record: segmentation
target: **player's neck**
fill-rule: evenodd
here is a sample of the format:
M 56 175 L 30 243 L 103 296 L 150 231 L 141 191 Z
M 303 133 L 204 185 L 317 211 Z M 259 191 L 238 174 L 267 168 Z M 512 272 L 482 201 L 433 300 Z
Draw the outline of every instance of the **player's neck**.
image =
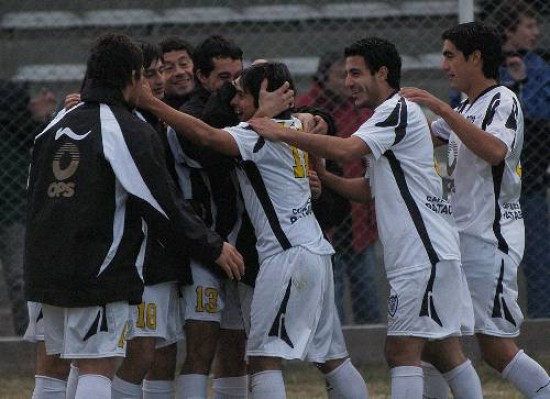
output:
M 481 94 L 489 88 L 498 84 L 495 79 L 490 79 L 483 76 L 477 79 L 473 79 L 470 88 L 465 93 L 470 101 L 471 102 L 475 101 Z

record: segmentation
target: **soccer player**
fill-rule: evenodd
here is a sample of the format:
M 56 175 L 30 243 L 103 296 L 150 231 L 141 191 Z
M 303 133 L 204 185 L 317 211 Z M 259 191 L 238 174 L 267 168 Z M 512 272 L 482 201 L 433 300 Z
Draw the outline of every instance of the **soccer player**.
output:
M 178 200 L 163 160 L 159 157 L 160 141 L 153 129 L 130 112 L 141 92 L 143 59 L 140 48 L 126 35 L 108 34 L 100 37 L 91 49 L 87 64 L 86 84 L 82 93 L 82 104 L 58 116 L 36 137 L 29 179 L 27 229 L 25 252 L 25 279 L 27 299 L 42 304 L 45 348 L 48 356 L 77 361 L 80 372 L 75 398 L 110 398 L 117 357 L 124 356 L 126 346 L 123 337 L 129 314 L 128 304 L 141 303 L 142 283 L 136 265 L 142 242 L 142 219 L 158 230 L 160 243 L 185 256 L 190 254 L 208 262 L 215 262 L 234 278 L 240 278 L 244 271 L 241 257 L 233 247 L 204 226 L 188 204 Z M 47 368 L 36 378 L 38 387 L 45 381 L 57 391 L 50 398 L 65 398 L 64 377 Z M 39 396 L 49 389 L 42 389 L 35 393 Z
M 195 86 L 195 82 L 193 72 L 193 63 L 192 58 L 193 50 L 193 46 L 182 38 L 178 36 L 170 36 L 162 40 L 159 44 L 163 53 L 165 77 L 165 96 L 164 101 L 175 109 L 179 109 L 182 104 L 188 101 Z
M 332 272 L 330 259 L 333 249 L 324 238 L 311 209 L 311 193 L 308 181 L 307 155 L 296 148 L 285 144 L 268 142 L 257 135 L 246 122 L 223 130 L 215 129 L 192 117 L 175 111 L 153 97 L 146 94 L 139 104 L 154 113 L 190 140 L 236 158 L 238 162 L 238 177 L 245 204 L 258 238 L 257 247 L 260 260 L 260 267 L 252 300 L 247 351 L 252 378 L 251 385 L 253 397 L 268 399 L 285 397 L 285 389 L 281 371 L 283 359 L 301 359 L 306 356 L 317 364 L 326 377 L 329 388 L 329 397 L 356 398 L 368 398 L 365 382 L 348 358 L 334 302 Z M 269 90 L 277 89 L 287 81 L 294 87 L 286 65 L 278 63 L 264 63 L 245 69 L 236 83 L 237 93 L 231 102 L 243 121 L 251 118 L 258 109 L 260 88 L 263 80 L 267 78 Z M 288 110 L 278 115 L 279 123 L 298 129 L 299 123 Z
M 452 372 L 455 378 L 450 382 L 456 398 L 482 398 L 479 379 L 469 360 L 463 355 L 457 336 L 461 334 L 461 324 L 471 325 L 473 321 L 472 306 L 460 260 L 458 234 L 452 218 L 450 205 L 442 197 L 442 183 L 434 168 L 432 147 L 427 122 L 420 108 L 398 94 L 400 86 L 401 59 L 394 45 L 384 39 L 368 38 L 356 42 L 346 49 L 346 83 L 358 107 L 366 107 L 374 110 L 373 116 L 348 138 L 344 138 L 314 134 L 300 134 L 277 126 L 267 119 L 250 120 L 251 127 L 267 139 L 285 142 L 320 157 L 344 162 L 366 156 L 368 165 L 366 178 L 347 179 L 319 170 L 322 183 L 348 198 L 363 202 L 374 199 L 380 237 L 383 244 L 386 272 L 391 289 L 388 305 L 388 328 L 385 353 L 391 370 L 393 399 L 421 399 L 423 392 L 423 374 L 420 366 L 422 350 L 428 340 L 437 340 L 444 349 L 445 358 L 437 366 L 440 370 Z
M 177 347 L 176 342 L 183 338 L 182 322 L 180 318 L 178 282 L 190 283 L 180 274 L 186 259 L 179 259 L 174 252 L 160 245 L 154 228 L 144 225 L 146 233 L 146 241 L 144 245 L 144 256 L 139 265 L 144 283 L 144 291 L 141 304 L 131 307 L 129 327 L 126 338 L 128 341 L 126 355 L 112 382 L 112 399 L 142 398 L 147 399 L 170 395 L 174 392 L 173 380 L 176 364 Z M 161 100 L 164 96 L 164 64 L 160 47 L 151 43 L 141 42 L 140 45 L 143 53 L 144 65 L 143 75 L 155 96 Z M 166 127 L 153 115 L 137 109 L 133 112 L 154 127 L 161 139 L 166 146 Z M 164 150 L 159 156 L 165 158 Z
M 439 118 L 430 125 L 437 144 L 448 143 L 448 171 L 452 180 L 451 200 L 454 216 L 460 232 L 462 261 L 474 305 L 476 335 L 483 359 L 500 373 L 528 398 L 550 398 L 550 379 L 546 371 L 515 344 L 514 339 L 519 334 L 523 316 L 518 304 L 517 270 L 524 251 L 524 223 L 519 201 L 521 188 L 521 171 L 520 158 L 524 137 L 523 115 L 519 101 L 512 91 L 497 84 L 498 68 L 502 60 L 501 45 L 498 34 L 492 27 L 475 22 L 462 24 L 443 32 L 443 69 L 449 78 L 451 87 L 465 93 L 467 98 L 454 110 L 444 102 L 425 91 L 414 88 L 403 89 L 403 95 L 430 108 Z
M 191 261 L 193 283 L 182 287 L 185 320 L 186 356 L 180 374 L 177 378 L 177 398 L 207 397 L 207 383 L 213 361 L 216 354 L 216 365 L 214 369 L 214 392 L 239 392 L 239 397 L 246 397 L 248 382 L 244 358 L 245 336 L 241 313 L 237 282 L 229 280 L 201 262 Z M 237 240 L 242 210 L 237 203 L 238 195 L 232 175 L 233 162 L 231 158 L 195 144 L 176 133 L 173 129 L 168 128 L 168 138 L 180 187 L 185 198 L 192 201 L 206 225 L 234 244 Z M 242 70 L 242 50 L 230 40 L 216 35 L 207 38 L 195 48 L 192 55 L 195 78 L 195 86 L 188 101 L 182 104 L 180 110 L 201 119 L 209 116 L 205 104 L 224 84 L 238 77 Z M 232 112 L 222 126 L 238 124 L 238 117 Z

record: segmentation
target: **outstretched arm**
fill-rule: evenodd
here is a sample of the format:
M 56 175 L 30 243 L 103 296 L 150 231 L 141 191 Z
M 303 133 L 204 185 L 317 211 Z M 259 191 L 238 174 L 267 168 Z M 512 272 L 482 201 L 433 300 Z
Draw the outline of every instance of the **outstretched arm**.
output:
M 200 120 L 172 108 L 162 101 L 154 97 L 151 92 L 149 87 L 144 85 L 142 88 L 142 94 L 139 100 L 139 107 L 152 113 L 169 125 L 179 134 L 191 141 L 201 146 L 209 147 L 221 153 L 237 157 L 240 153 L 237 144 L 231 135 L 224 130 L 213 128 Z
M 408 87 L 402 89 L 400 93 L 406 98 L 412 101 L 425 105 L 433 112 L 443 119 L 457 135 L 464 144 L 476 155 L 487 162 L 492 165 L 496 165 L 500 163 L 504 160 L 507 153 L 507 146 L 502 140 L 486 132 L 466 119 L 458 112 L 452 109 L 450 105 L 432 95 L 428 92 L 417 88 Z
M 310 134 L 304 134 L 292 129 L 286 128 L 267 118 L 256 118 L 249 121 L 251 125 L 258 134 L 272 141 L 282 141 L 286 143 L 297 147 L 316 156 L 327 159 L 331 159 L 343 162 L 357 159 L 365 155 L 371 151 L 364 141 L 356 137 L 343 138 L 318 134 L 315 127 L 311 130 Z
M 327 171 L 322 160 L 314 159 L 314 166 L 317 172 L 317 174 L 323 185 L 331 189 L 338 194 L 343 197 L 359 203 L 366 203 L 372 200 L 370 186 L 364 177 L 350 178 L 342 177 Z

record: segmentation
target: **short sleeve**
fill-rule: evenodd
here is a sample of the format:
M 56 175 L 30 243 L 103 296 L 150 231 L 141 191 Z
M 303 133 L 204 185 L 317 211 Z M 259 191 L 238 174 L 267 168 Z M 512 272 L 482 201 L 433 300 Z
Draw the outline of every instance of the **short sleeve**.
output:
M 397 102 L 393 101 L 388 101 L 382 104 L 375 112 L 372 117 L 359 127 L 359 129 L 352 135 L 364 141 L 370 149 L 376 159 L 380 158 L 389 148 L 398 143 L 405 133 L 408 115 L 407 108 L 408 105 L 404 98 L 400 98 Z
M 254 160 L 259 148 L 263 147 L 264 139 L 257 134 L 249 124 L 243 122 L 236 126 L 232 127 L 227 127 L 223 129 L 229 133 L 234 139 L 238 146 L 240 154 L 243 160 Z
M 485 119 L 482 126 L 483 130 L 495 136 L 504 142 L 510 152 L 514 144 L 518 127 L 520 110 L 517 98 L 511 95 L 509 96 L 503 95 L 500 99 L 496 99 L 490 103 Z
M 438 119 L 432 122 L 430 126 L 432 135 L 433 135 L 442 140 L 446 142 L 448 142 L 449 141 L 452 130 L 445 120 L 441 118 Z

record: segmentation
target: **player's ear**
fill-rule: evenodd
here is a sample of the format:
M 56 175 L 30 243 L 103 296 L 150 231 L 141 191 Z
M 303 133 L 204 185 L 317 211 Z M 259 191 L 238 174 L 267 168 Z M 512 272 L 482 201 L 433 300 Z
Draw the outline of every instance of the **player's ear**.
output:
M 196 72 L 196 76 L 200 83 L 203 85 L 205 84 L 208 78 L 208 76 L 203 73 L 201 69 L 198 69 Z
M 376 73 L 376 74 L 381 80 L 386 81 L 389 73 L 388 68 L 385 66 L 381 66 L 377 72 Z

